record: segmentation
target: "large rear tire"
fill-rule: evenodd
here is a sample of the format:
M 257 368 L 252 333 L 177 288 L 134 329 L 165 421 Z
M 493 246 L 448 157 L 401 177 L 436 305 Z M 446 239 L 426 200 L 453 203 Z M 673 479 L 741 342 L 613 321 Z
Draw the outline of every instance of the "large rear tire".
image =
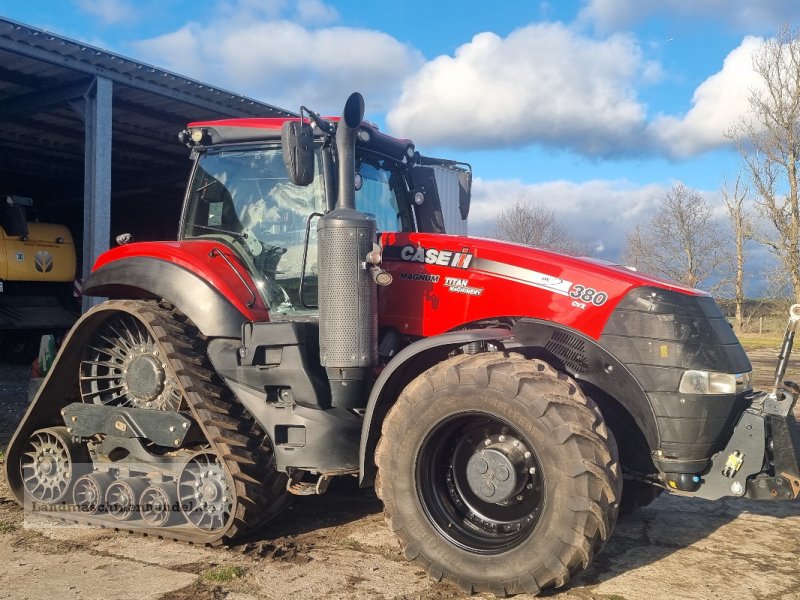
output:
M 388 524 L 398 537 L 406 557 L 423 566 L 434 580 L 452 579 L 467 593 L 487 591 L 499 596 L 522 592 L 537 593 L 543 588 L 563 586 L 575 571 L 586 568 L 613 530 L 616 521 L 621 484 L 616 444 L 596 405 L 584 395 L 573 381 L 544 363 L 498 352 L 454 357 L 425 372 L 408 385 L 386 417 L 375 456 L 379 471 L 375 489 L 384 504 Z

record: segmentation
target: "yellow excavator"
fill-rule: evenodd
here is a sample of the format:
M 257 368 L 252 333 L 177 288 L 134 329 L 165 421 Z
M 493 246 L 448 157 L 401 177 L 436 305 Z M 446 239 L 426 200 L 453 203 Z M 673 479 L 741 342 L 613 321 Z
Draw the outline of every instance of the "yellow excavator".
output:
M 28 211 L 33 205 L 32 198 L 10 195 L 0 202 L 0 350 L 5 357 L 22 361 L 34 357 L 41 335 L 46 333 L 61 334 L 70 328 L 77 317 L 78 309 L 73 297 L 73 286 L 76 268 L 76 251 L 71 233 L 65 225 L 29 221 Z

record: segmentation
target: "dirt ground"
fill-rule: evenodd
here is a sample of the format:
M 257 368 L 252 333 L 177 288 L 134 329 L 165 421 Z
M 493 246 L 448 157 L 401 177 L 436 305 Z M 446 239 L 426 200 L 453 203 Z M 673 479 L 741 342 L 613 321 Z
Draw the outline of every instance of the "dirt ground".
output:
M 257 533 L 249 543 L 229 548 L 207 548 L 87 527 L 46 524 L 23 518 L 23 512 L 11 499 L 4 478 L 0 477 L 0 599 L 20 599 L 252 600 L 265 598 L 440 599 L 465 597 L 453 586 L 430 582 L 422 570 L 406 562 L 383 521 L 380 504 L 372 490 L 358 490 L 355 480 L 336 481 L 325 496 L 299 498 L 279 519 Z M 613 536 L 588 571 L 573 579 L 567 587 L 543 595 L 555 599 L 637 600 L 734 598 L 759 600 L 800 598 L 800 504 L 729 501 L 712 502 L 674 497 L 661 497 L 647 508 L 619 522 Z M 768 384 L 775 362 L 775 351 L 759 351 L 751 354 L 761 388 Z M 7 374 L 0 369 L 0 393 L 2 397 L 25 388 L 17 372 Z M 791 367 L 800 380 L 800 360 Z

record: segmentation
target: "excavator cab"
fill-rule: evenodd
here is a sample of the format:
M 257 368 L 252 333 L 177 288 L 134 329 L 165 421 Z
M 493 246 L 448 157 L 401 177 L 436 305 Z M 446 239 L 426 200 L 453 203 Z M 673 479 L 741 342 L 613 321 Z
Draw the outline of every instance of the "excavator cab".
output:
M 10 195 L 6 197 L 6 201 L 2 206 L 3 208 L 0 214 L 0 224 L 8 236 L 13 237 L 27 238 L 29 234 L 27 216 L 27 209 L 34 204 L 31 198 Z

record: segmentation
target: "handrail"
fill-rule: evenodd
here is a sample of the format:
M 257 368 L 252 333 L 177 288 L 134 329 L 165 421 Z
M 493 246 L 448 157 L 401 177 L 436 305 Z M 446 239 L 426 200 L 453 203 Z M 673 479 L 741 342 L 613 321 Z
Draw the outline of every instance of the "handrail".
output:
M 300 304 L 303 308 L 312 309 L 318 308 L 318 305 L 307 305 L 305 302 L 303 293 L 306 267 L 307 261 L 307 256 L 310 233 L 311 222 L 314 217 L 324 217 L 322 213 L 314 212 L 309 215 L 306 224 L 306 229 L 304 243 L 304 248 L 301 269 L 300 280 L 298 292 Z
M 218 255 L 222 258 L 238 277 L 245 287 L 250 293 L 252 297 L 250 301 L 245 303 L 248 308 L 252 307 L 255 303 L 257 299 L 257 295 L 238 270 L 223 252 L 216 247 L 213 247 L 208 256 L 212 258 Z

